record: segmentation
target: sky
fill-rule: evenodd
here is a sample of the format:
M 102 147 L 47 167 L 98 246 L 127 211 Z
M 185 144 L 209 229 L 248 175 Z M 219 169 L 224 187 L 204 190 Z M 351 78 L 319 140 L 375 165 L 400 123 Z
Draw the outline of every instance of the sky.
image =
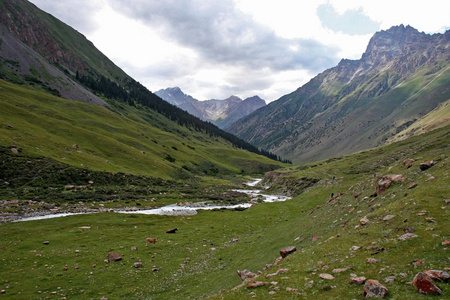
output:
M 186 93 L 199 100 L 222 99 L 235 95 L 243 99 L 257 94 L 269 103 L 295 90 L 326 69 L 336 66 L 341 59 L 360 59 L 374 33 L 400 24 L 409 25 L 424 33 L 443 33 L 450 28 L 450 1 L 444 0 L 213 0 L 29 0 L 40 8 L 61 20 L 83 34 L 102 52 L 132 77 L 154 92 L 160 89 L 178 86 Z

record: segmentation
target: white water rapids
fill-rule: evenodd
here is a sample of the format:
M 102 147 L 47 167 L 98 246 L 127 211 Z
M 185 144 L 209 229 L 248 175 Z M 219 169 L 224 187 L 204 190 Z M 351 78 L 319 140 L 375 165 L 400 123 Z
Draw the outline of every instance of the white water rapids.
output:
M 198 203 L 192 203 L 180 205 L 174 204 L 154 209 L 140 210 L 114 210 L 113 212 L 121 213 L 136 214 L 159 215 L 196 215 L 198 210 L 230 209 L 241 208 L 249 208 L 256 202 L 245 203 L 233 205 L 208 205 L 208 203 L 202 202 Z M 261 190 L 249 189 L 237 189 L 232 191 L 234 191 L 248 194 L 251 199 L 262 199 L 263 202 L 274 202 L 285 201 L 292 198 L 291 197 L 279 195 L 270 195 L 262 194 Z M 73 215 L 86 214 L 88 213 L 58 213 L 24 218 L 15 221 L 27 221 L 63 217 Z M 252 181 L 245 184 L 248 186 L 253 187 L 261 181 L 261 179 L 255 179 Z M 90 213 L 97 213 L 95 212 L 87 212 Z

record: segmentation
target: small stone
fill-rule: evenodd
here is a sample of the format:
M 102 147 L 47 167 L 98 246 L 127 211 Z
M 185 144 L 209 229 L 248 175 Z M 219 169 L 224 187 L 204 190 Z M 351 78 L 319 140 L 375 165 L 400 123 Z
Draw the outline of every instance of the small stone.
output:
M 362 285 L 365 283 L 366 279 L 365 277 L 359 277 L 355 276 L 350 278 L 350 282 L 351 284 Z
M 384 217 L 383 220 L 386 221 L 387 221 L 395 217 L 395 215 L 388 215 Z
M 422 210 L 418 212 L 417 215 L 418 216 L 422 216 L 427 214 L 428 212 L 426 210 Z
M 114 252 L 110 252 L 109 254 L 108 252 L 108 262 L 113 262 L 122 260 L 122 258 L 118 253 Z
M 388 293 L 388 292 L 387 288 L 382 285 L 376 280 L 367 280 L 364 286 L 364 297 L 368 297 L 381 298 L 385 297 Z
M 247 288 L 249 289 L 251 288 L 255 288 L 267 285 L 269 285 L 269 283 L 268 282 L 260 281 L 255 281 L 257 282 L 252 282 L 248 284 Z
M 363 225 L 367 224 L 369 221 L 369 219 L 365 216 L 361 219 L 360 220 L 360 224 Z
M 446 246 L 444 245 L 450 245 L 450 240 L 446 240 L 442 242 L 442 245 Z
M 321 273 L 320 275 L 319 273 L 319 277 L 323 279 L 332 280 L 336 279 L 335 278 L 333 275 L 325 273 Z
M 350 249 L 350 251 L 355 251 L 360 249 L 360 247 L 358 246 L 352 246 Z
M 408 239 L 415 238 L 416 238 L 419 236 L 413 233 L 407 233 L 403 235 L 398 238 L 399 240 L 404 241 Z
M 408 188 L 408 189 L 412 189 L 418 186 L 417 183 L 413 182 Z
M 384 279 L 384 280 L 386 283 L 390 283 L 394 282 L 395 278 L 395 276 L 389 276 Z
M 2 294 L 6 293 L 6 290 L 0 290 L 0 294 Z
M 44 240 L 43 244 L 47 245 L 51 243 L 49 241 L 45 241 Z
M 258 275 L 254 273 L 246 269 L 241 271 L 239 269 L 237 272 L 238 274 L 243 281 L 247 279 L 253 278 L 257 276 Z
M 432 167 L 435 163 L 435 161 L 431 160 L 433 161 L 429 161 L 421 163 L 420 164 L 419 168 L 423 171 L 428 169 Z
M 338 273 L 345 272 L 350 270 L 354 270 L 354 268 L 352 267 L 348 267 L 346 268 L 342 268 L 334 269 L 333 268 L 332 273 Z
M 423 260 L 416 259 L 418 260 L 414 260 L 412 263 L 414 264 L 412 265 L 419 266 L 421 265 L 425 263 L 424 262 Z
M 378 259 L 372 258 L 367 258 L 366 261 L 368 263 L 377 263 L 380 261 Z
M 280 250 L 280 254 L 282 258 L 284 258 L 290 254 L 296 251 L 297 250 L 295 246 L 291 246 L 284 248 Z
M 440 295 L 442 294 L 442 290 L 434 284 L 432 280 L 429 276 L 422 272 L 420 272 L 414 277 L 413 284 L 413 285 L 418 292 L 423 294 L 426 295 Z
M 135 268 L 142 268 L 143 266 L 142 262 L 135 262 L 134 265 Z

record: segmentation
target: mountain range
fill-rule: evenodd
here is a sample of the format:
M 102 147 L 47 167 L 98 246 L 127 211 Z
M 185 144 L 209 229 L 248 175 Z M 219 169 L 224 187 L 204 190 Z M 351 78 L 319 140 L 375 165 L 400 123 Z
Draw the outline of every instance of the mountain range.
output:
M 225 129 L 233 123 L 241 118 L 266 105 L 265 101 L 258 96 L 249 97 L 243 100 L 236 96 L 230 96 L 229 98 L 222 100 L 211 99 L 211 100 L 200 101 L 189 95 L 187 95 L 178 87 L 174 87 L 160 90 L 154 93 L 164 100 L 180 108 L 201 119 L 212 123 L 222 129 Z
M 442 126 L 449 123 L 448 105 L 442 105 L 450 100 L 450 33 L 428 35 L 409 26 L 400 25 L 374 34 L 369 43 L 365 52 L 359 60 L 343 59 L 338 65 L 319 74 L 303 86 L 243 118 L 226 129 L 258 147 L 262 147 L 295 162 L 306 162 L 333 157 L 375 147 L 384 144 L 431 112 L 438 118 L 428 116 L 427 121 L 440 123 L 429 127 Z M 423 131 L 414 129 L 415 134 Z

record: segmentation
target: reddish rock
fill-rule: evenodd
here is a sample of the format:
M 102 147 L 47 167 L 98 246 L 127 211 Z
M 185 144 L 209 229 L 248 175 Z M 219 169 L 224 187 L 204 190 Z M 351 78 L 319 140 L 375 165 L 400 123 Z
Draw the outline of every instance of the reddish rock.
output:
M 380 261 L 378 259 L 372 258 L 367 258 L 366 261 L 368 263 L 377 263 Z
M 423 171 L 428 169 L 432 167 L 435 163 L 435 161 L 431 160 L 433 161 L 429 161 L 421 163 L 420 164 L 419 168 Z
M 385 297 L 388 293 L 388 291 L 386 287 L 385 287 L 376 280 L 368 280 L 365 282 L 364 289 L 364 297 L 368 297 L 381 298 Z
M 440 295 L 443 293 L 442 292 L 439 287 L 437 287 L 429 276 L 422 272 L 420 272 L 414 277 L 413 284 L 413 285 L 418 292 L 427 295 Z
M 111 262 L 118 261 L 122 260 L 122 258 L 118 253 L 114 252 L 110 252 L 109 254 L 108 252 L 108 262 Z
M 422 273 L 424 273 L 432 279 L 434 280 L 443 281 L 447 282 L 449 280 L 450 276 L 447 272 L 438 270 L 427 270 Z
M 268 282 L 260 281 L 256 281 L 258 282 L 253 282 L 248 284 L 247 288 L 249 289 L 251 288 L 255 288 L 267 285 L 269 285 L 269 283 Z
M 241 271 L 239 269 L 237 272 L 238 274 L 243 281 L 247 279 L 253 278 L 257 276 L 258 275 L 254 273 L 246 269 Z
M 143 266 L 142 262 L 135 262 L 134 265 L 135 268 L 142 268 Z
M 355 276 L 350 278 L 350 282 L 351 284 L 362 285 L 365 283 L 366 279 L 365 277 L 359 277 Z
M 399 182 L 401 183 L 405 181 L 406 177 L 402 175 L 398 174 L 390 174 L 383 176 L 381 180 L 379 180 L 376 189 L 376 193 L 379 195 L 383 192 L 388 188 L 389 188 L 393 181 L 394 182 Z
M 295 246 L 291 246 L 284 248 L 280 250 L 280 254 L 282 258 L 284 258 L 290 254 L 296 251 L 297 250 Z
M 323 279 L 332 280 L 336 279 L 335 278 L 333 275 L 325 273 L 321 273 L 320 275 L 319 273 L 319 277 Z
M 406 159 L 405 161 L 404 159 L 403 166 L 406 166 L 404 167 L 409 168 L 411 167 L 413 162 L 414 162 L 414 159 Z
M 412 263 L 416 266 L 419 266 L 425 263 L 424 262 L 423 260 L 416 259 L 418 260 L 414 260 Z
M 450 240 L 446 240 L 442 242 L 442 245 L 446 246 L 444 245 L 450 245 Z

